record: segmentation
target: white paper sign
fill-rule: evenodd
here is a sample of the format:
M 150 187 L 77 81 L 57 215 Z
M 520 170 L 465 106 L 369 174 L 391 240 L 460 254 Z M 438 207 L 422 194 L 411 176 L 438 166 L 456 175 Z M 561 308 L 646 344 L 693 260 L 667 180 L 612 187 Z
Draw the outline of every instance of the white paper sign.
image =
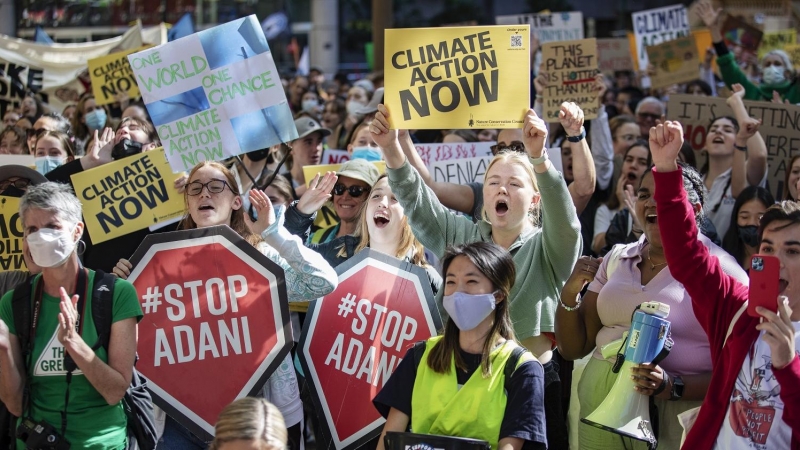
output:
M 583 14 L 579 11 L 573 11 L 571 12 L 559 12 L 547 14 L 534 14 L 512 15 L 496 16 L 496 23 L 499 25 L 510 25 L 531 24 L 531 30 L 537 34 L 541 44 L 548 42 L 570 40 L 575 40 L 584 39 Z
M 688 35 L 690 31 L 687 16 L 687 8 L 681 4 L 638 12 L 632 14 L 634 33 L 640 70 L 645 70 L 648 65 L 648 56 L 645 48 L 650 45 L 658 44 Z

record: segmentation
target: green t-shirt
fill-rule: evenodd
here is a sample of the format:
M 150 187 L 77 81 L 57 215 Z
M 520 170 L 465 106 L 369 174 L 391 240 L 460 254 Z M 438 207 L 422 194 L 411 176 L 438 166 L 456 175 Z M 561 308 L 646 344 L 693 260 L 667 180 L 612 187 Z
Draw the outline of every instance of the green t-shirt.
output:
M 52 425 L 60 432 L 61 428 L 61 412 L 64 408 L 65 395 L 67 387 L 66 372 L 63 368 L 64 346 L 57 340 L 57 329 L 60 299 L 44 294 L 28 372 L 33 374 L 31 408 L 27 415 L 36 421 L 43 420 Z M 73 374 L 69 389 L 66 437 L 73 450 L 88 449 L 125 449 L 127 436 L 127 420 L 121 402 L 115 405 L 109 405 L 78 368 Z M 135 316 L 139 321 L 143 316 L 136 291 L 131 283 L 117 279 L 114 288 L 112 315 L 112 323 Z M 95 344 L 98 336 L 91 314 L 91 298 L 87 298 L 82 333 L 84 341 L 91 347 Z M 13 290 L 6 293 L 0 301 L 0 317 L 7 325 L 11 334 L 16 335 L 12 309 Z M 106 349 L 98 348 L 95 354 L 104 362 L 109 362 Z M 89 269 L 88 285 L 91 292 L 95 272 Z M 17 441 L 17 448 L 25 450 L 25 446 L 21 441 Z

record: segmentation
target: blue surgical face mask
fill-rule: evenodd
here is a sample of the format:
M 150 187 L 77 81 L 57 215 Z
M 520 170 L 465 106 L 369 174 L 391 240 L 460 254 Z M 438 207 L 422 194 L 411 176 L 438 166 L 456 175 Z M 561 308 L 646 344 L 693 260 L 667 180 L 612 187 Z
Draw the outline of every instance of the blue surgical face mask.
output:
M 36 170 L 43 175 L 60 166 L 64 164 L 65 158 L 60 157 L 48 156 L 41 157 L 36 157 L 35 162 Z
M 318 102 L 315 100 L 306 100 L 302 101 L 302 110 L 305 111 L 312 111 L 318 106 Z
M 462 292 L 456 292 L 451 295 L 447 295 L 443 297 L 443 307 L 447 313 L 461 331 L 468 331 L 475 328 L 495 309 L 496 299 L 494 293 L 473 295 Z
M 98 108 L 89 113 L 85 114 L 85 119 L 87 127 L 92 131 L 99 130 L 105 125 L 107 118 L 106 112 L 102 108 Z
M 351 159 L 361 159 L 369 161 L 382 161 L 382 153 L 377 149 L 370 147 L 355 147 L 353 151 Z

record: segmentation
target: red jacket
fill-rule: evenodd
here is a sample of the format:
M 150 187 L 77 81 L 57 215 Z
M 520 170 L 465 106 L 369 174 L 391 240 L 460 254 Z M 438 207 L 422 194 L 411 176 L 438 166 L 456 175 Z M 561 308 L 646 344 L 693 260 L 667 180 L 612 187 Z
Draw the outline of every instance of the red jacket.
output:
M 683 449 L 709 449 L 713 448 L 729 407 L 731 394 L 748 352 L 760 333 L 756 328 L 759 320 L 745 313 L 740 316 L 726 342 L 727 331 L 733 317 L 748 297 L 748 288 L 723 272 L 716 257 L 710 255 L 706 247 L 698 239 L 694 213 L 683 188 L 681 170 L 662 174 L 653 169 L 656 187 L 655 196 L 661 240 L 670 271 L 674 278 L 682 283 L 691 297 L 695 314 L 709 339 L 713 368 L 709 388 L 694 426 L 688 435 Z M 773 369 L 773 374 L 781 387 L 780 396 L 784 404 L 783 420 L 792 430 L 791 450 L 800 449 L 800 358 L 796 357 L 787 367 L 779 370 Z

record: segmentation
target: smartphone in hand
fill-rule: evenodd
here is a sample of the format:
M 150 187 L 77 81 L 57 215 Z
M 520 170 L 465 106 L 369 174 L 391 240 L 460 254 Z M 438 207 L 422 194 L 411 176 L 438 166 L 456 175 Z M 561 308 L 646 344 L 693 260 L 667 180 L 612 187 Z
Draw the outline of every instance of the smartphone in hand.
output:
M 760 306 L 777 313 L 778 297 L 780 293 L 780 263 L 778 258 L 774 256 L 757 254 L 752 256 L 750 272 L 749 297 L 747 312 L 750 316 L 757 317 L 761 317 L 756 311 L 756 307 Z

